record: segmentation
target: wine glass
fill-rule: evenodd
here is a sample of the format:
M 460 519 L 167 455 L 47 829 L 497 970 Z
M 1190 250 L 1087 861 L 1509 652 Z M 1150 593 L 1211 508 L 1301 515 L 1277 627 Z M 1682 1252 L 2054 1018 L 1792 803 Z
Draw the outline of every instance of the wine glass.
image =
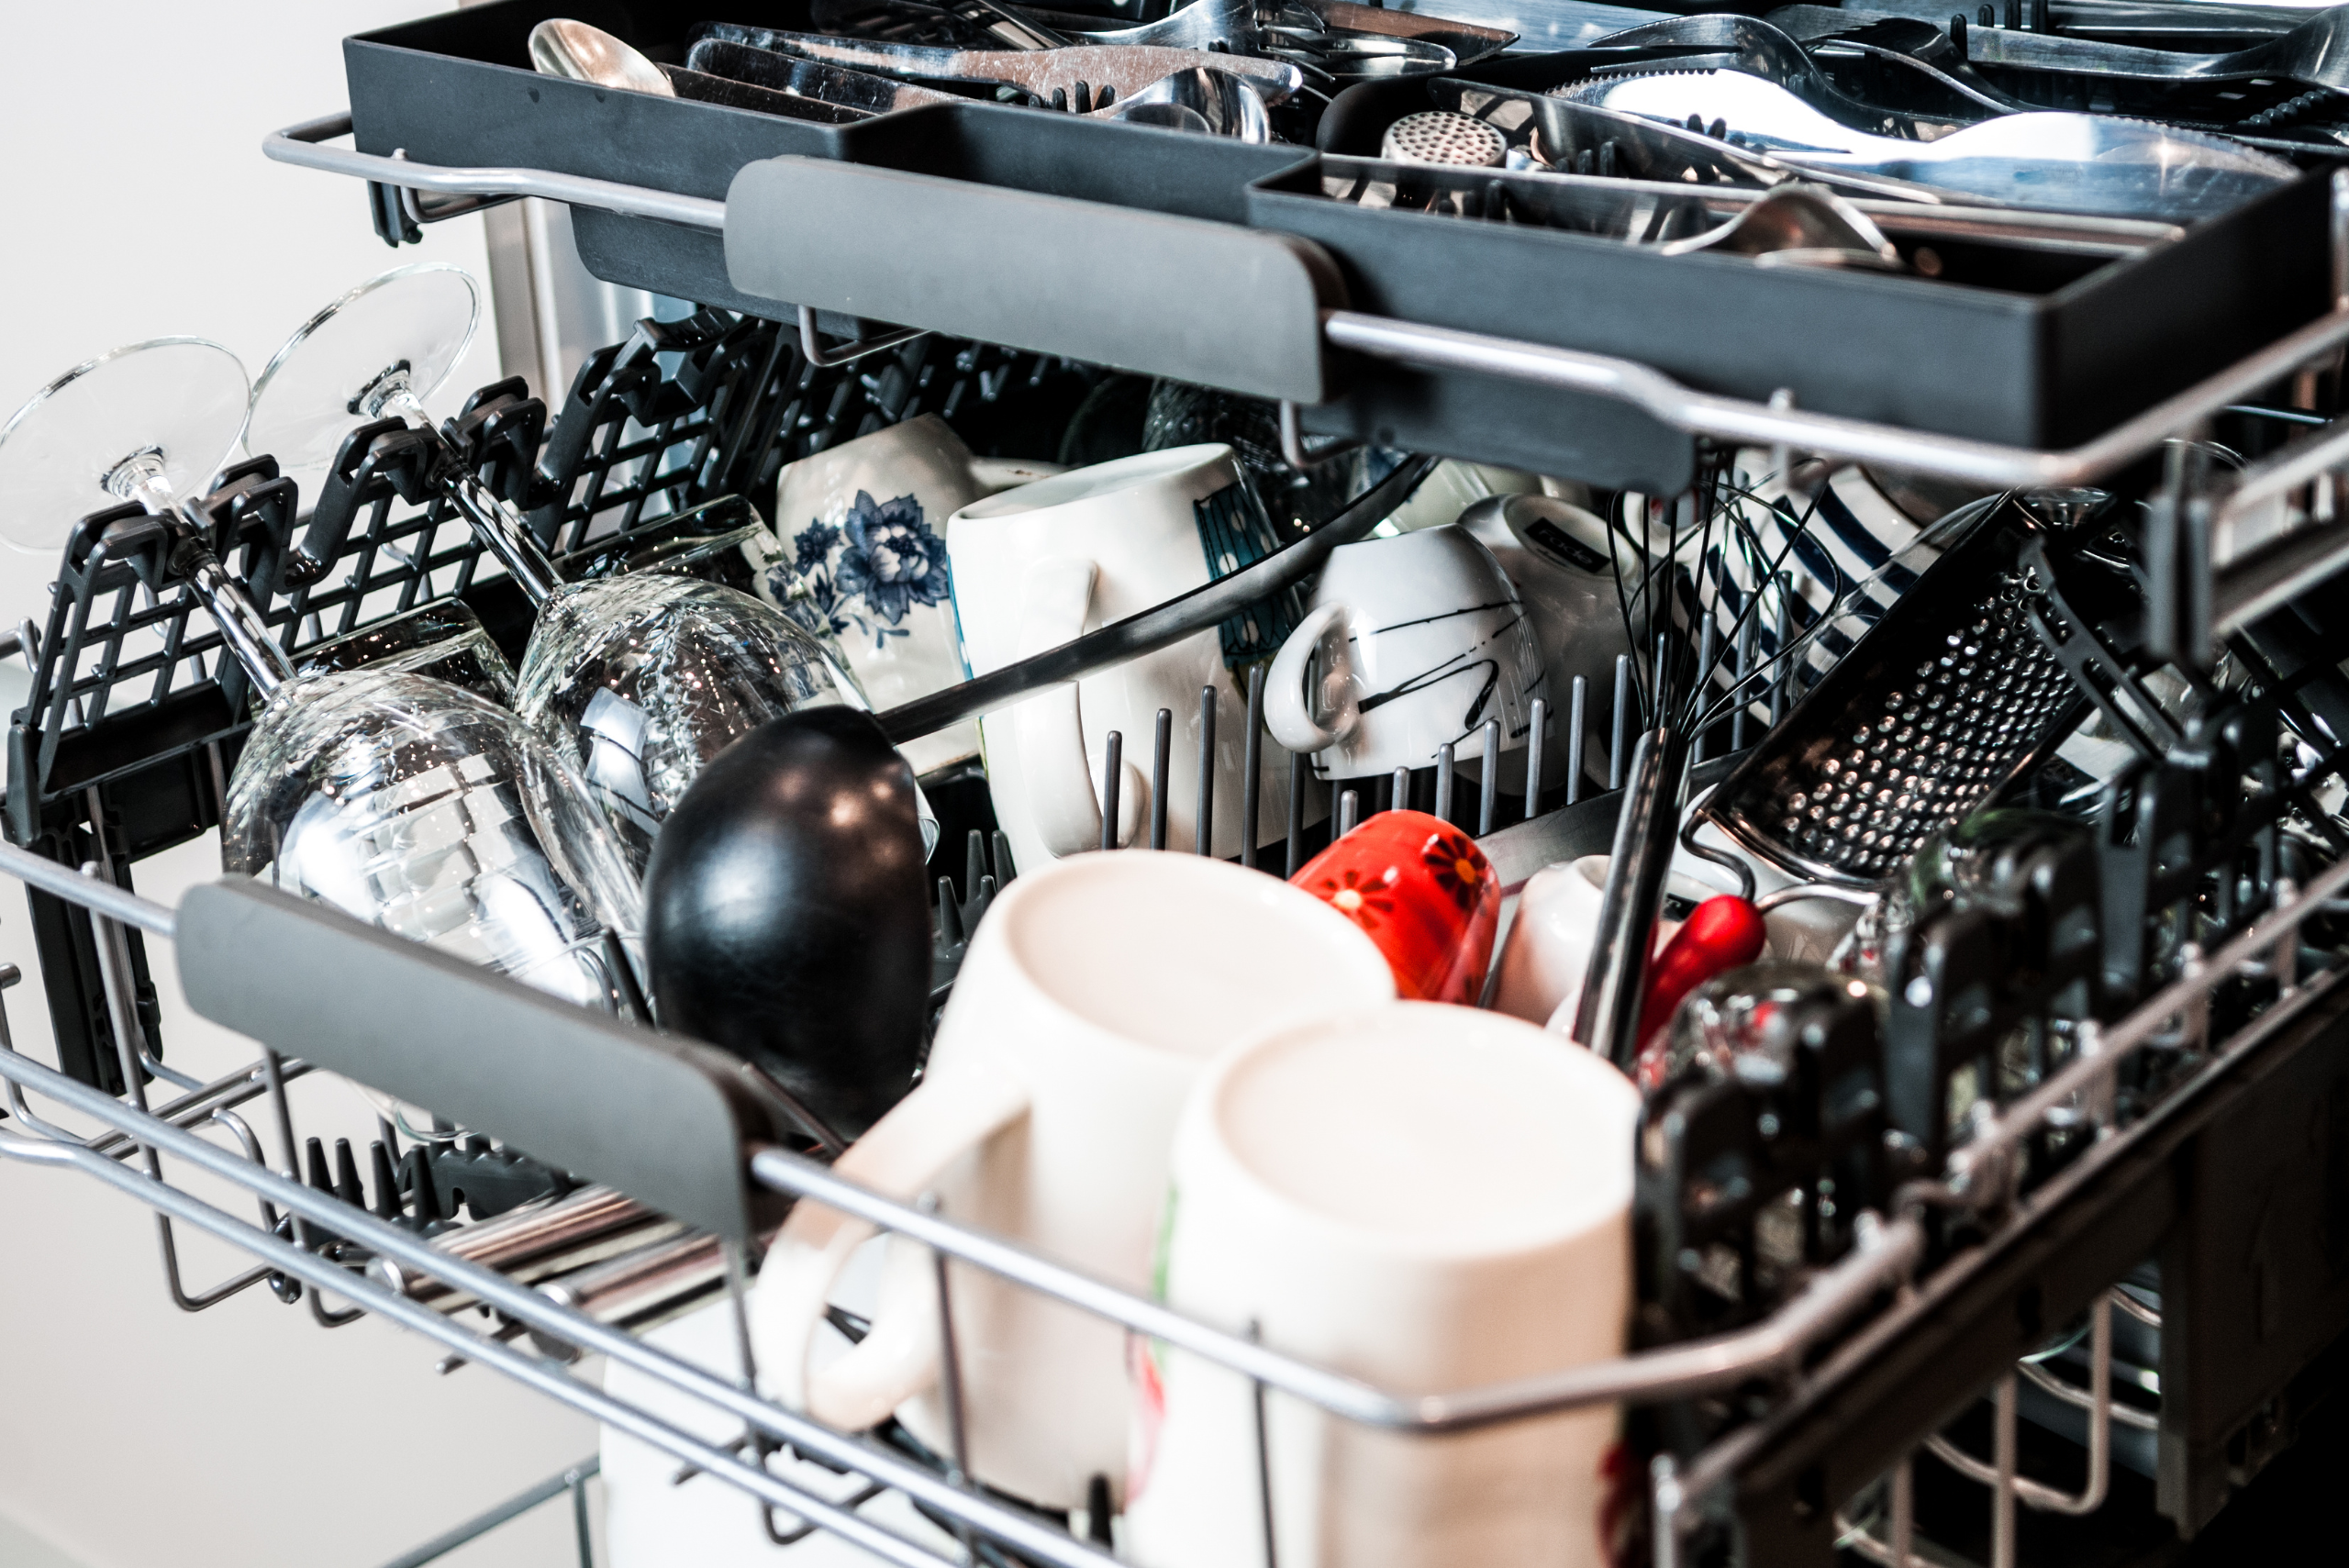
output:
M 442 460 L 434 482 L 540 614 L 516 678 L 516 711 L 582 771 L 635 869 L 640 872 L 660 822 L 704 763 L 751 728 L 792 710 L 845 701 L 865 706 L 843 660 L 799 623 L 746 592 L 689 573 L 649 570 L 569 583 L 518 512 L 484 484 L 423 405 L 459 361 L 479 322 L 479 290 L 468 273 L 442 262 L 396 268 L 360 285 L 308 320 L 274 356 L 253 390 L 248 445 L 301 468 L 331 462 L 338 443 L 359 420 L 395 417 L 439 438 Z
M 0 524 L 10 542 L 27 550 L 105 498 L 136 501 L 169 528 L 168 573 L 188 584 L 261 696 L 261 710 L 227 788 L 222 826 L 224 868 L 257 876 L 378 927 L 450 951 L 583 1005 L 610 1008 L 635 988 L 617 969 L 640 926 L 636 884 L 579 771 L 510 711 L 481 696 L 393 664 L 297 673 L 244 587 L 220 565 L 217 525 L 200 502 L 243 427 L 247 376 L 235 356 L 217 344 L 177 338 L 135 345 L 82 365 L 37 393 L 0 430 Z

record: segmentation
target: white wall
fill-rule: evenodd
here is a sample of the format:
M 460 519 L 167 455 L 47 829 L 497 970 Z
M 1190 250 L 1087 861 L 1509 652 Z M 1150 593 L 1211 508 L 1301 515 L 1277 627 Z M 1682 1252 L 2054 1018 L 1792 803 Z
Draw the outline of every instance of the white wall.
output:
M 195 1317 L 180 1314 L 164 1298 L 150 1212 L 78 1175 L 0 1163 L 0 1562 L 50 1563 L 28 1537 L 82 1567 L 370 1568 L 595 1451 L 594 1427 L 476 1367 L 438 1378 L 429 1345 L 372 1320 L 328 1333 L 258 1291 Z M 429 0 L 82 0 L 81 5 L 8 7 L 8 42 L 18 64 L 0 99 L 6 236 L 0 239 L 0 417 L 54 374 L 111 346 L 160 334 L 201 334 L 227 343 L 256 371 L 303 317 L 354 283 L 397 261 L 442 258 L 479 270 L 484 250 L 479 219 L 451 221 L 395 255 L 372 235 L 359 183 L 268 162 L 258 150 L 264 131 L 342 107 L 341 37 L 441 7 Z M 454 1568 L 572 1564 L 567 1509 L 557 1505 L 445 1561 Z M 234 1065 L 242 1045 L 187 1018 L 157 943 L 170 1059 L 201 1074 Z M 43 613 L 55 561 L 0 548 L 0 625 Z M 217 868 L 217 847 L 200 843 L 140 868 L 140 892 L 165 899 Z M 334 1084 L 300 1085 L 296 1109 L 329 1135 L 365 1121 Z M 33 970 L 21 894 L 0 887 L 0 959 Z M 49 1032 L 34 980 L 6 995 L 18 1039 L 34 1050 Z M 236 1262 L 225 1248 L 194 1240 L 182 1246 L 192 1284 L 220 1278 Z M 497 374 L 494 333 L 485 328 L 452 382 L 454 395 Z

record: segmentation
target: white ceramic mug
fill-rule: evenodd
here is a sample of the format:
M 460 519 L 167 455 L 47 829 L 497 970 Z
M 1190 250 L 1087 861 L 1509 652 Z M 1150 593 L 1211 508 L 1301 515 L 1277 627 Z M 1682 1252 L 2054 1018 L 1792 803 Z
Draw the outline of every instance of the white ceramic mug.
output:
M 1228 446 L 1212 442 L 1150 452 L 1067 473 L 963 507 L 948 527 L 955 608 L 967 673 L 981 675 L 1197 588 L 1274 549 L 1270 529 Z M 1119 793 L 1118 843 L 1131 843 L 1150 812 L 1150 772 L 1156 710 L 1174 715 L 1167 813 L 1169 845 L 1189 850 L 1196 840 L 1201 688 L 1217 692 L 1212 852 L 1221 858 L 1238 854 L 1247 736 L 1244 679 L 1235 678 L 1226 656 L 1247 658 L 1252 645 L 1229 646 L 1219 627 L 984 717 L 986 769 L 997 817 L 1023 873 L 1061 856 L 1100 848 L 1103 777 L 1108 732 L 1120 732 L 1124 764 Z M 1269 652 L 1280 623 L 1260 609 L 1241 628 Z M 1279 800 L 1283 775 L 1267 748 L 1260 764 L 1264 800 Z
M 972 941 L 920 1084 L 840 1158 L 840 1173 L 904 1199 L 936 1191 L 942 1212 L 1137 1292 L 1146 1291 L 1174 1127 L 1186 1094 L 1213 1052 L 1267 1026 L 1393 997 L 1391 972 L 1375 945 L 1341 914 L 1280 879 L 1196 855 L 1097 851 L 1024 873 L 999 895 Z M 1083 1507 L 1091 1476 L 1120 1477 L 1129 1427 L 1123 1329 L 957 1263 L 951 1286 L 972 1472 L 986 1483 L 1047 1507 Z M 943 1452 L 947 1440 L 938 1382 L 938 1324 L 928 1252 L 896 1244 L 870 1333 L 852 1351 L 810 1372 L 810 1351 L 833 1284 L 868 1227 L 802 1201 L 765 1257 L 751 1308 L 759 1363 L 777 1396 L 837 1426 L 861 1429 L 895 1412 L 926 1442 Z
M 941 417 L 925 414 L 792 462 L 779 474 L 775 515 L 784 554 L 760 579 L 761 595 L 795 615 L 814 614 L 834 634 L 874 706 L 884 710 L 956 684 L 964 678 L 955 644 L 944 531 L 947 518 L 973 501 L 1061 471 L 1054 463 L 975 458 Z M 927 773 L 977 754 L 980 740 L 975 723 L 964 722 L 910 741 L 902 749 L 918 773 Z
M 1255 1325 L 1265 1345 L 1401 1394 L 1434 1394 L 1550 1373 L 1621 1352 L 1631 1303 L 1631 1207 L 1638 1091 L 1605 1062 L 1520 1021 L 1439 1003 L 1398 1002 L 1278 1030 L 1222 1055 L 1194 1089 L 1175 1138 L 1163 1269 L 1169 1305 L 1239 1333 Z M 1617 1418 L 1610 1408 L 1574 1411 L 1438 1438 L 1357 1427 L 1276 1391 L 1267 1396 L 1269 1475 L 1279 1561 L 1330 1568 L 1428 1568 L 1528 1563 L 1597 1568 L 1609 1561 L 1599 1533 Z M 1249 1568 L 1264 1561 L 1252 1384 L 1233 1372 L 1157 1342 L 1137 1343 L 1137 1434 L 1124 1522 L 1127 1554 L 1144 1568 Z
M 1272 735 L 1292 751 L 1314 753 L 1313 770 L 1323 779 L 1375 776 L 1435 763 L 1440 746 L 1451 741 L 1457 760 L 1483 757 L 1483 724 L 1498 717 L 1504 754 L 1527 744 L 1531 702 L 1551 696 L 1548 673 L 1525 604 L 1490 550 L 1457 524 L 1341 546 L 1332 552 L 1311 597 L 1310 608 L 1274 661 L 1265 684 L 1265 719 Z

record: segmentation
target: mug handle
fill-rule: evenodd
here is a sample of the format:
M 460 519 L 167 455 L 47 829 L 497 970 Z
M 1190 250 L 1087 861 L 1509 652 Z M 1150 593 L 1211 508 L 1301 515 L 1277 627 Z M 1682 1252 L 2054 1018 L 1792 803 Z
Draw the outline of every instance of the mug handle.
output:
M 1032 695 L 1014 706 L 1012 717 L 1025 786 L 1040 838 L 1056 858 L 1099 848 L 1103 826 L 1098 793 L 1085 749 L 1077 683 L 1069 682 Z M 1098 572 L 1094 561 L 1071 558 L 1049 558 L 1034 562 L 1028 573 L 1017 657 L 1024 659 L 1074 639 L 1083 632 Z M 1121 772 L 1118 842 L 1130 842 L 1147 802 L 1148 783 L 1130 761 Z
M 1267 728 L 1285 748 L 1298 754 L 1322 751 L 1345 740 L 1360 726 L 1359 690 L 1346 640 L 1341 637 L 1321 681 L 1321 695 L 1332 716 L 1328 727 L 1313 718 L 1313 706 L 1304 688 L 1311 655 L 1334 626 L 1342 628 L 1350 612 L 1344 605 L 1330 605 L 1312 610 L 1287 638 L 1272 662 L 1265 684 L 1264 716 Z
M 772 1391 L 784 1404 L 845 1430 L 864 1430 L 934 1384 L 941 1369 L 936 1311 L 907 1310 L 903 1303 L 928 1301 L 925 1294 L 885 1292 L 867 1335 L 846 1353 L 810 1375 L 810 1352 L 831 1294 L 855 1250 L 875 1233 L 874 1226 L 807 1199 L 797 1204 L 765 1255 L 752 1296 L 751 1315 L 758 1364 Z M 901 1201 L 911 1201 L 952 1165 L 1029 1113 L 1027 1086 L 992 1068 L 974 1067 L 928 1079 L 864 1133 L 833 1165 L 835 1173 Z

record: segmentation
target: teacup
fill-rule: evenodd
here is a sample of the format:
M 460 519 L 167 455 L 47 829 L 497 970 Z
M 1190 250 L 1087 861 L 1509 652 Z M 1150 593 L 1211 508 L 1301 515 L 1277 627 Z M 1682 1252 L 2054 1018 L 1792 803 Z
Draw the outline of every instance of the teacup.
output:
M 1520 891 L 1501 946 L 1491 1006 L 1496 1010 L 1571 1033 L 1596 935 L 1610 856 L 1596 854 L 1546 867 L 1529 880 Z M 1765 916 L 1767 957 L 1823 963 L 1852 925 L 1856 912 L 1848 903 L 1807 899 L 1781 906 Z M 1676 853 L 1665 884 L 1665 899 L 1684 914 L 1712 896 L 1739 891 L 1738 880 L 1730 869 L 1684 851 Z M 1660 953 L 1680 929 L 1681 920 L 1666 914 L 1658 919 L 1651 956 Z M 1759 887 L 1764 894 L 1787 883 L 1765 873 Z M 1709 829 L 1699 837 L 1712 842 Z
M 1459 524 L 1490 550 L 1520 595 L 1541 647 L 1554 712 L 1544 754 L 1544 785 L 1563 783 L 1569 751 L 1564 742 L 1573 678 L 1581 675 L 1587 684 L 1586 729 L 1610 695 L 1616 659 L 1631 651 L 1611 552 L 1631 553 L 1626 541 L 1611 537 L 1604 520 L 1570 502 L 1545 495 L 1507 494 L 1474 502 L 1459 516 Z M 1587 737 L 1588 764 L 1606 773 L 1604 728 Z M 1502 788 L 1522 790 L 1522 768 L 1504 772 Z M 1638 562 L 1628 561 L 1625 580 L 1637 582 Z
M 941 417 L 926 414 L 807 457 L 785 467 L 778 479 L 775 517 L 785 552 L 762 579 L 761 595 L 795 616 L 812 617 L 837 637 L 872 706 L 883 710 L 956 684 L 964 677 L 956 651 L 944 530 L 946 519 L 974 500 L 1060 472 L 1053 463 L 975 458 Z M 910 741 L 902 749 L 918 773 L 930 773 L 978 752 L 976 724 L 965 722 Z
M 1467 530 L 1454 524 L 1340 547 L 1331 553 L 1303 620 L 1283 643 L 1265 681 L 1265 719 L 1272 735 L 1292 751 L 1313 753 L 1314 773 L 1324 779 L 1375 776 L 1432 764 L 1447 741 L 1459 760 L 1483 757 L 1486 720 L 1499 719 L 1502 752 L 1522 749 L 1529 734 L 1531 703 L 1551 696 L 1550 675 L 1524 603 L 1494 555 Z
M 1550 1373 L 1621 1352 L 1631 1300 L 1631 1207 L 1638 1092 L 1609 1065 L 1521 1022 L 1473 1009 L 1401 1001 L 1291 1027 L 1226 1052 L 1192 1090 L 1174 1140 L 1161 1272 L 1170 1307 L 1401 1396 L 1446 1393 Z M 1603 1568 L 1615 1412 L 1582 1409 L 1439 1437 L 1355 1425 L 1162 1342 L 1135 1341 L 1136 1435 L 1124 1522 L 1127 1555 L 1143 1568 L 1252 1568 L 1267 1560 L 1266 1509 L 1280 1562 L 1338 1568 L 1423 1568 L 1531 1563 Z
M 1186 1092 L 1217 1051 L 1271 1027 L 1393 998 L 1387 962 L 1358 929 L 1319 901 L 1273 877 L 1195 854 L 1092 853 L 1024 871 L 997 898 L 974 936 L 919 1084 L 837 1161 L 839 1173 L 905 1200 L 934 1190 L 944 1213 L 1136 1293 L 1147 1290 L 1174 1129 Z M 979 1480 L 1048 1508 L 1085 1507 L 1091 1478 L 1123 1474 L 1129 1416 L 1123 1329 L 959 1262 L 951 1268 L 955 1338 L 971 1471 Z M 797 1206 L 765 1258 L 751 1305 L 758 1362 L 782 1400 L 837 1426 L 862 1429 L 895 1412 L 926 1444 L 947 1451 L 934 1279 L 924 1250 L 896 1242 L 868 1336 L 828 1365 L 810 1362 L 830 1291 L 870 1228 L 807 1199 Z
M 1502 895 L 1491 865 L 1465 831 L 1438 817 L 1413 810 L 1389 810 L 1372 816 L 1308 862 L 1291 880 L 1359 925 L 1388 958 L 1399 995 L 1408 998 L 1472 1004 L 1480 993 L 1490 964 Z
M 1264 558 L 1278 545 L 1228 445 L 1209 443 L 1144 453 L 1065 473 L 965 506 L 949 524 L 953 602 L 967 673 L 979 676 L 1160 604 Z M 1293 598 L 1284 595 L 1166 648 L 1029 697 L 983 717 L 989 790 L 1021 872 L 1101 845 L 1106 743 L 1111 730 L 1123 737 L 1116 841 L 1130 844 L 1151 813 L 1151 753 L 1157 709 L 1171 709 L 1174 724 L 1165 807 L 1169 845 L 1187 850 L 1197 844 L 1202 689 L 1215 692 L 1211 852 L 1221 858 L 1239 853 L 1247 738 L 1244 667 L 1272 651 L 1293 623 Z M 1264 800 L 1279 801 L 1286 771 L 1266 747 L 1259 762 Z M 1265 810 L 1259 820 L 1268 829 L 1279 812 Z

